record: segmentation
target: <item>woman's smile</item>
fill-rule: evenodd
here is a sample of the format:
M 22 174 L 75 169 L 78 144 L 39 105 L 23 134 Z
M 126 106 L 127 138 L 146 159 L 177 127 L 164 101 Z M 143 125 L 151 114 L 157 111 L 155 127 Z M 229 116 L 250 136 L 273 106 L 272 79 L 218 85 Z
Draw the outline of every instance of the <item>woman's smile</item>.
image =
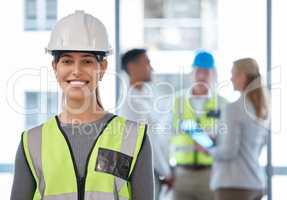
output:
M 76 87 L 82 87 L 88 84 L 89 84 L 90 81 L 84 80 L 67 80 L 69 81 L 65 81 L 69 84 L 69 86 L 78 88 Z

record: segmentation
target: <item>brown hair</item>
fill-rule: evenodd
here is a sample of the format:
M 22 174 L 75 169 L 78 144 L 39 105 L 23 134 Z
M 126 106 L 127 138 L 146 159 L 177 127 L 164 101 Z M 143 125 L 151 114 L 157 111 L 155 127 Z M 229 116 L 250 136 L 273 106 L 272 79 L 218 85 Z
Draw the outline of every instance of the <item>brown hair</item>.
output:
M 262 85 L 261 75 L 260 75 L 258 63 L 254 59 L 250 58 L 245 58 L 234 61 L 234 67 L 236 71 L 244 73 L 246 77 L 245 94 L 251 102 L 255 109 L 256 114 L 257 118 L 262 119 L 267 119 L 268 115 L 268 110 L 267 99 L 264 93 Z
M 97 100 L 97 103 L 100 108 L 104 109 L 101 99 L 99 92 L 99 90 L 98 85 L 95 91 Z

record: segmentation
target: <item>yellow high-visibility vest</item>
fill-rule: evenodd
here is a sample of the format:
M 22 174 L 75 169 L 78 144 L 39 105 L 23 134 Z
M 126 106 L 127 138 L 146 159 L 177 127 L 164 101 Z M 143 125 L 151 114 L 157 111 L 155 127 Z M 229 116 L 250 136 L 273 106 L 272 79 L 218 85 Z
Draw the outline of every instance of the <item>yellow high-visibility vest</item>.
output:
M 24 153 L 37 185 L 33 200 L 38 200 L 42 199 L 49 200 L 93 200 L 97 199 L 106 200 L 116 199 L 123 200 L 131 200 L 132 197 L 131 192 L 130 178 L 135 166 L 143 141 L 146 130 L 145 125 L 126 120 L 122 117 L 114 116 L 106 125 L 101 133 L 96 140 L 87 160 L 85 175 L 82 179 L 80 179 L 71 149 L 70 145 L 66 137 L 61 128 L 59 120 L 57 116 L 51 118 L 46 122 L 39 126 L 24 132 L 22 136 L 22 142 L 24 149 Z
M 179 96 L 175 98 L 173 109 L 173 126 L 177 133 L 172 137 L 171 142 L 171 146 L 170 163 L 173 165 L 212 165 L 213 161 L 213 158 L 205 153 L 199 152 L 195 152 L 193 149 L 194 142 L 192 138 L 187 134 L 181 131 L 180 130 L 180 125 L 181 121 L 186 120 L 192 120 L 198 123 L 200 127 L 206 131 L 214 130 L 216 123 L 216 119 L 207 115 L 208 112 L 218 110 L 218 104 L 216 97 L 209 99 L 206 103 L 204 107 L 204 113 L 201 117 L 197 119 L 194 111 L 190 103 L 188 98 L 184 96 Z

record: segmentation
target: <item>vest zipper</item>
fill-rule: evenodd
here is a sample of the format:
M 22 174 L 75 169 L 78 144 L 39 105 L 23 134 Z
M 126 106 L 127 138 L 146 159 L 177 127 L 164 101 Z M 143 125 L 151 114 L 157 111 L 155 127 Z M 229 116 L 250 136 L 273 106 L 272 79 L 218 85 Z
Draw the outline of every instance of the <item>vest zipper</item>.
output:
M 84 200 L 84 194 L 85 188 L 84 190 L 85 186 L 85 183 L 84 185 L 85 181 L 85 178 L 79 178 L 78 181 L 78 199 L 80 200 Z
M 96 144 L 98 140 L 98 139 L 104 131 L 108 125 L 117 115 L 113 115 L 111 118 L 111 119 L 108 120 L 105 125 L 100 132 L 98 136 L 94 142 L 87 157 L 85 165 L 86 165 L 85 170 L 84 177 L 82 179 L 82 183 L 83 191 L 85 190 L 86 180 L 87 175 L 88 171 L 88 168 L 91 155 L 94 150 Z M 81 197 L 83 198 L 79 200 L 84 200 L 85 196 L 85 192 L 84 191 Z

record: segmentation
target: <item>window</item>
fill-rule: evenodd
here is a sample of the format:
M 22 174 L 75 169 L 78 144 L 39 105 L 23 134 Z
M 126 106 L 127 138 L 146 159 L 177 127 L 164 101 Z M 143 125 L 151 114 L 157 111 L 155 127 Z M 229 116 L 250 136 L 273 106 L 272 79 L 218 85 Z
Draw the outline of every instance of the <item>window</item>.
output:
M 25 11 L 25 29 L 28 30 L 36 29 L 37 23 L 36 2 L 36 0 L 26 0 Z
M 25 0 L 25 20 L 24 29 L 29 31 L 36 30 L 50 30 L 53 26 L 55 23 L 57 19 L 57 0 Z
M 57 0 L 46 0 L 46 29 L 51 29 L 55 23 L 57 19 Z
M 217 18 L 217 0 L 144 0 L 144 41 L 147 46 L 162 50 L 192 50 L 204 47 L 204 48 L 216 50 L 217 46 L 217 28 L 216 24 Z
M 27 92 L 26 91 L 25 96 L 26 115 L 25 122 L 25 127 L 28 128 L 28 129 L 40 124 L 46 120 L 50 117 L 58 113 L 58 93 L 56 92 Z

